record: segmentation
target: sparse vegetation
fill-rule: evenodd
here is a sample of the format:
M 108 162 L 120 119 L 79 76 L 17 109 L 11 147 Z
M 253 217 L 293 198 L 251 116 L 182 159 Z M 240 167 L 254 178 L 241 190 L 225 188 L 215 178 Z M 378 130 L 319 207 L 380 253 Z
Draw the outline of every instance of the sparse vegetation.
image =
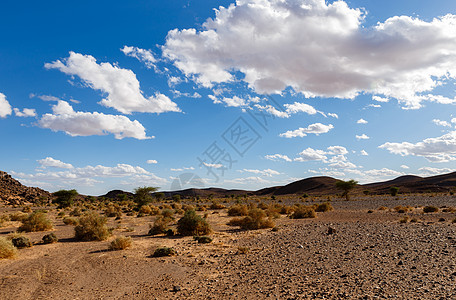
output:
M 134 199 L 138 209 L 145 205 L 146 205 L 153 201 L 152 193 L 156 191 L 158 189 L 155 187 L 139 187 L 141 188 L 137 188 L 133 191 L 135 192 Z
M 318 212 L 325 212 L 334 210 L 334 209 L 330 203 L 326 202 L 321 204 L 320 204 L 315 207 L 315 211 Z
M 20 236 L 16 236 L 12 237 L 11 241 L 14 246 L 19 249 L 23 248 L 27 248 L 32 246 L 32 244 L 29 238 L 25 236 L 19 235 Z
M 22 221 L 23 223 L 18 229 L 18 231 L 32 232 L 41 231 L 51 230 L 53 227 L 52 223 L 48 218 L 46 214 L 41 212 L 34 212 L 28 216 L 28 218 Z
M 228 215 L 231 216 L 247 216 L 248 214 L 248 209 L 247 205 L 232 205 L 228 210 Z
M 194 238 L 198 243 L 205 244 L 210 243 L 214 240 L 211 237 L 207 236 L 195 236 Z
M 148 233 L 150 235 L 156 235 L 165 233 L 168 228 L 168 225 L 172 220 L 163 216 L 159 216 L 155 221 L 153 225 L 150 229 Z
M 315 218 L 316 217 L 316 213 L 314 209 L 311 207 L 300 205 L 302 206 L 298 206 L 290 217 L 292 219 Z
M 53 201 L 53 203 L 57 204 L 59 208 L 64 208 L 72 206 L 74 202 L 75 197 L 78 195 L 78 192 L 74 189 L 70 190 L 60 190 L 52 194 L 56 197 Z
M 58 240 L 57 236 L 53 233 L 49 233 L 49 234 L 44 235 L 42 238 L 43 243 L 45 244 L 49 244 L 58 242 Z
M 347 201 L 351 200 L 350 199 L 349 192 L 357 186 L 358 182 L 352 179 L 353 180 L 345 181 L 340 180 L 336 182 L 336 186 L 337 188 L 342 190 L 343 191 L 342 196 L 346 198 Z
M 123 250 L 128 248 L 131 247 L 132 243 L 132 241 L 131 237 L 126 237 L 122 236 L 114 239 L 111 243 L 109 249 L 112 250 Z
M 70 217 L 66 217 L 63 219 L 63 223 L 66 225 L 71 225 L 75 226 L 79 224 L 78 218 Z
M 155 250 L 152 256 L 154 257 L 158 257 L 173 256 L 177 254 L 177 253 L 173 248 L 169 247 L 160 247 Z
M 395 196 L 397 195 L 399 191 L 399 187 L 392 187 L 391 186 L 390 191 L 391 196 Z
M 3 237 L 0 237 L 0 259 L 11 258 L 12 258 L 16 257 L 17 253 L 17 248 L 13 245 L 12 241 L 7 239 Z
M 434 206 L 426 206 L 423 208 L 423 212 L 425 213 L 429 213 L 438 212 L 439 210 L 439 208 Z
M 262 210 L 258 208 L 253 208 L 249 210 L 247 217 L 241 218 L 234 218 L 229 221 L 228 225 L 233 226 L 239 226 L 245 230 L 254 230 L 266 228 L 273 228 L 275 225 L 273 221 L 269 218 L 267 218 L 266 213 Z
M 179 234 L 186 236 L 197 235 L 206 235 L 210 233 L 211 229 L 209 225 L 205 219 L 198 215 L 192 210 L 190 210 L 185 212 L 184 216 L 178 220 L 177 226 L 177 230 Z
M 404 217 L 399 220 L 399 223 L 405 223 L 409 222 L 409 217 L 407 216 Z
M 110 232 L 106 225 L 107 220 L 106 217 L 103 217 L 92 211 L 87 213 L 83 216 L 79 218 L 78 223 L 79 223 L 75 228 L 75 238 L 79 240 L 86 241 L 90 241 L 99 240 L 97 241 L 106 240 L 110 236 Z
M 248 254 L 246 253 L 250 252 L 250 248 L 249 247 L 245 247 L 241 246 L 239 247 L 238 248 L 238 254 Z

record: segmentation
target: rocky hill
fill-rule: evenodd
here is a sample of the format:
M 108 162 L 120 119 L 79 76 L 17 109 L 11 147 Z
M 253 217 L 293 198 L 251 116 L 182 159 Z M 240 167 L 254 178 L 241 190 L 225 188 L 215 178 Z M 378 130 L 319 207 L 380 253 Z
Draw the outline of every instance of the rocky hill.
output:
M 18 181 L 13 178 L 7 172 L 0 171 L 0 203 L 12 205 L 20 205 L 30 203 L 45 202 L 50 201 L 51 197 L 50 193 L 39 188 L 33 187 L 28 187 L 23 185 Z

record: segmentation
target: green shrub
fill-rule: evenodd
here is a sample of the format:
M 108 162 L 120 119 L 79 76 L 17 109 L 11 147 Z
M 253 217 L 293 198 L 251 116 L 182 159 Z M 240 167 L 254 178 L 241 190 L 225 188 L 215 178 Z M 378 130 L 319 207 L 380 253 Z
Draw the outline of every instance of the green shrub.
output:
M 112 250 L 123 250 L 132 246 L 132 241 L 131 237 L 127 237 L 121 236 L 123 237 L 118 237 L 113 240 L 110 245 L 109 249 Z
M 12 243 L 15 247 L 20 249 L 23 248 L 31 247 L 32 245 L 28 237 L 24 236 L 15 236 L 17 237 L 13 237 L 11 240 Z
M 24 220 L 22 225 L 18 228 L 18 231 L 32 232 L 41 231 L 51 230 L 53 227 L 52 223 L 48 218 L 46 214 L 41 212 L 35 212 L 31 214 L 30 214 L 27 219 Z
M 316 206 L 315 211 L 318 212 L 325 212 L 334 210 L 334 209 L 330 203 L 326 202 L 321 204 L 320 204 Z
M 13 245 L 12 241 L 9 240 L 3 237 L 0 237 L 0 259 L 9 258 L 14 258 L 17 254 L 17 248 Z
M 112 205 L 108 205 L 104 212 L 107 217 L 113 217 L 120 218 L 122 215 L 122 211 L 119 205 L 118 204 L 116 205 L 110 204 Z
M 305 206 L 300 206 L 296 208 L 294 212 L 290 217 L 290 218 L 295 219 L 312 218 L 315 218 L 316 216 L 315 210 L 313 208 Z
M 161 215 L 166 218 L 172 219 L 174 214 L 174 211 L 171 209 L 164 209 L 161 211 Z
M 49 244 L 58 242 L 58 240 L 57 236 L 53 233 L 49 233 L 49 234 L 44 235 L 42 238 L 44 244 Z
M 253 230 L 265 228 L 273 228 L 275 225 L 273 221 L 269 218 L 266 218 L 266 214 L 263 210 L 256 208 L 252 208 L 254 209 L 250 209 L 247 216 L 243 218 L 234 218 L 229 221 L 228 225 L 233 226 L 239 226 L 245 230 Z
M 153 225 L 150 229 L 148 233 L 150 235 L 164 234 L 168 227 L 168 225 L 171 221 L 171 219 L 162 216 L 158 216 Z
M 427 213 L 438 212 L 439 210 L 439 208 L 434 206 L 426 206 L 423 208 L 423 212 Z
M 234 205 L 229 208 L 228 213 L 229 216 L 247 216 L 248 214 L 248 209 L 247 205 Z
M 79 218 L 78 223 L 79 223 L 75 228 L 75 237 L 77 240 L 88 241 L 99 240 L 97 241 L 106 240 L 110 236 L 110 232 L 106 226 L 107 218 L 99 215 L 95 212 L 88 212 L 83 216 Z
M 60 190 L 52 194 L 56 197 L 52 202 L 58 204 L 58 207 L 61 208 L 69 207 L 73 205 L 75 197 L 79 194 L 78 193 L 77 191 L 73 189 L 74 190 Z
M 157 248 L 154 252 L 152 256 L 154 257 L 158 257 L 173 256 L 177 254 L 177 253 L 173 248 L 169 247 L 160 247 L 162 248 Z
M 184 216 L 178 220 L 177 226 L 177 230 L 179 234 L 186 236 L 197 235 L 205 235 L 210 233 L 211 229 L 209 225 L 205 219 L 198 215 L 192 210 L 190 210 L 185 212 Z

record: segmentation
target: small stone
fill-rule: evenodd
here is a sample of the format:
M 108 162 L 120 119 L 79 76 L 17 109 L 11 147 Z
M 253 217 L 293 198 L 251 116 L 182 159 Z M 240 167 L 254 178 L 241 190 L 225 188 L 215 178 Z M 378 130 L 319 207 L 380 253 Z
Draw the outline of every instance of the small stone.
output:
M 177 292 L 181 291 L 181 287 L 179 286 L 173 286 L 172 292 Z
M 336 233 L 336 229 L 331 227 L 329 227 L 328 230 L 327 234 L 329 235 L 334 234 Z

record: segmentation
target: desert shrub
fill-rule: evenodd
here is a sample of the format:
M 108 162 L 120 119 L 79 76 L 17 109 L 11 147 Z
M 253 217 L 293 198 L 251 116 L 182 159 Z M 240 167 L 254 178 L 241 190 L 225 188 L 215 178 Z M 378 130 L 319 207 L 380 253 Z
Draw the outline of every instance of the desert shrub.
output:
M 238 253 L 241 254 L 248 254 L 246 253 L 250 252 L 250 248 L 249 247 L 245 247 L 242 246 L 238 247 Z
M 22 212 L 27 213 L 31 213 L 32 211 L 31 207 L 29 206 L 25 206 L 22 210 Z
M 409 222 L 409 217 L 407 216 L 404 217 L 399 220 L 399 223 L 405 223 Z
M 393 209 L 397 212 L 400 213 L 404 213 L 408 211 L 411 211 L 412 209 L 412 207 L 407 206 L 407 207 L 399 205 L 400 206 L 397 206 Z
M 171 209 L 164 209 L 161 211 L 161 215 L 166 218 L 173 219 L 174 211 Z
M 334 209 L 330 203 L 326 202 L 321 204 L 320 204 L 316 206 L 315 211 L 318 212 L 325 212 L 334 210 Z
M 174 230 L 170 228 L 171 229 L 166 230 L 165 233 L 166 236 L 173 236 L 175 235 L 175 231 Z
M 178 210 L 182 209 L 182 205 L 179 203 L 172 203 L 171 205 L 172 209 L 177 210 Z
M 418 219 L 414 218 L 413 218 L 409 221 L 412 223 L 417 223 L 418 221 Z
M 453 225 L 455 223 L 456 223 L 456 218 L 452 220 Z
M 192 235 L 205 235 L 210 233 L 211 229 L 209 225 L 205 219 L 198 215 L 192 210 L 190 210 L 185 212 L 184 216 L 178 220 L 177 225 L 177 229 L 178 233 L 185 236 Z
M 439 210 L 439 208 L 434 206 L 426 206 L 423 208 L 423 212 L 426 213 L 438 212 Z
M 231 216 L 247 216 L 248 214 L 248 209 L 247 205 L 232 205 L 228 210 L 228 215 Z
M 66 225 L 73 225 L 75 226 L 79 224 L 78 221 L 78 219 L 73 217 L 66 217 L 63 219 L 63 223 Z
M 382 206 L 377 209 L 381 211 L 388 210 L 388 208 L 384 206 Z
M 264 210 L 268 209 L 269 206 L 265 203 L 263 202 L 259 202 L 257 206 L 259 208 Z
M 123 250 L 132 246 L 132 241 L 131 237 L 126 237 L 122 236 L 114 239 L 111 243 L 109 247 L 110 250 Z
M 210 243 L 214 240 L 211 237 L 207 236 L 200 236 L 202 237 L 197 237 L 197 239 L 195 239 L 199 242 L 197 243 L 205 244 Z
M 35 212 L 31 214 L 30 214 L 27 219 L 24 220 L 22 225 L 18 228 L 18 231 L 32 232 L 49 230 L 53 228 L 52 222 L 50 221 L 45 213 L 39 212 Z
M 138 209 L 144 205 L 146 205 L 153 201 L 152 193 L 156 191 L 158 189 L 155 187 L 139 187 L 134 190 L 135 194 L 134 196 L 134 200 L 137 205 Z
M 113 217 L 120 218 L 122 215 L 122 211 L 120 206 L 115 204 L 110 204 L 112 205 L 108 205 L 104 212 L 107 217 Z
M 57 236 L 53 233 L 49 233 L 49 234 L 44 235 L 42 238 L 44 244 L 49 244 L 58 242 L 58 240 Z
M 32 245 L 32 244 L 28 237 L 24 236 L 16 236 L 11 239 L 12 244 L 15 246 L 15 247 L 20 249 L 23 248 L 31 247 Z
M 176 202 L 179 202 L 181 200 L 181 196 L 177 194 L 176 194 L 172 196 L 172 200 Z
M 266 217 L 266 213 L 263 210 L 256 208 L 250 209 L 247 216 L 243 218 L 234 218 L 229 221 L 228 225 L 233 226 L 239 226 L 245 230 L 253 230 L 265 228 L 270 228 L 274 227 L 274 223 L 271 219 Z
M 218 203 L 214 201 L 213 201 L 210 206 L 210 209 L 215 210 L 222 209 L 226 208 L 226 206 L 222 204 Z
M 62 218 L 66 216 L 64 215 L 66 215 L 64 211 L 62 211 L 58 213 L 57 217 Z
M 17 254 L 17 248 L 13 245 L 12 241 L 9 240 L 3 237 L 0 237 L 0 259 L 9 258 L 14 258 Z
M 295 219 L 311 218 L 315 218 L 316 216 L 315 210 L 313 208 L 305 206 L 298 206 L 290 217 L 290 218 Z
M 452 213 L 456 212 L 456 208 L 452 207 L 449 207 L 442 209 L 442 212 L 447 212 Z
M 195 207 L 191 205 L 184 204 L 183 206 L 182 204 L 182 208 L 184 211 L 191 210 L 195 210 Z
M 392 196 L 396 196 L 397 195 L 399 191 L 399 187 L 391 187 L 390 189 L 390 193 Z
M 148 233 L 150 235 L 155 235 L 165 233 L 165 232 L 167 229 L 168 225 L 171 221 L 172 220 L 163 216 L 159 216 L 155 221 L 153 225 L 150 229 Z
M 265 211 L 267 216 L 271 218 L 276 219 L 280 218 L 281 216 L 278 209 L 273 207 L 274 206 L 269 206 Z
M 78 207 L 74 208 L 69 214 L 71 216 L 76 217 L 80 217 L 82 214 L 82 212 L 80 208 Z
M 61 208 L 69 207 L 73 205 L 75 197 L 79 194 L 78 193 L 77 191 L 73 189 L 74 190 L 60 190 L 52 194 L 56 197 L 53 201 L 53 203 L 58 204 L 58 207 Z
M 106 225 L 107 219 L 99 215 L 95 212 L 88 212 L 83 216 L 79 218 L 78 223 L 79 223 L 75 228 L 75 237 L 77 240 L 88 241 L 99 240 L 99 241 L 107 239 L 110 235 L 110 231 L 108 229 Z
M 283 205 L 282 205 L 279 212 L 280 212 L 280 214 L 288 215 L 289 214 L 293 212 L 294 210 L 291 206 Z
M 177 254 L 177 253 L 173 248 L 169 247 L 160 247 L 155 250 L 152 256 L 155 257 L 173 256 Z
M 29 215 L 26 213 L 21 212 L 17 212 L 9 215 L 10 220 L 13 221 L 19 221 L 21 222 L 28 218 Z

